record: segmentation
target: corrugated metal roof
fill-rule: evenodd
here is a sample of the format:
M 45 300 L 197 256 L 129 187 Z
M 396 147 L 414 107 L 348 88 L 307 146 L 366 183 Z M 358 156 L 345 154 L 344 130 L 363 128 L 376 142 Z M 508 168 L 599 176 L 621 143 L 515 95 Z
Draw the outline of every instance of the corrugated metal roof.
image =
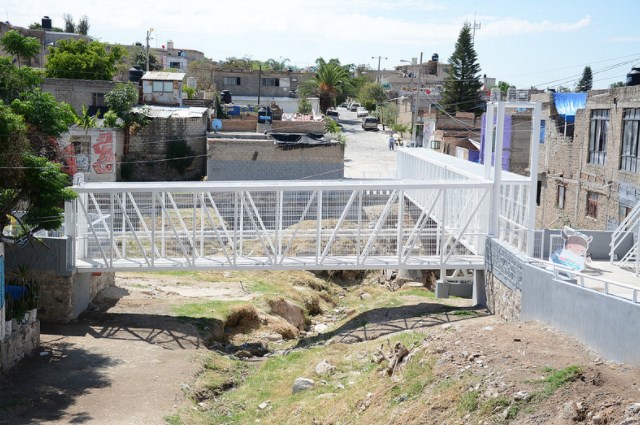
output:
M 207 112 L 207 108 L 201 107 L 173 107 L 149 105 L 145 105 L 143 106 L 139 106 L 132 108 L 132 112 L 137 113 L 141 113 L 150 118 L 200 118 Z
M 182 81 L 186 75 L 185 73 L 168 72 L 154 71 L 146 72 L 142 78 L 142 80 L 154 80 L 159 81 L 157 80 L 170 81 Z

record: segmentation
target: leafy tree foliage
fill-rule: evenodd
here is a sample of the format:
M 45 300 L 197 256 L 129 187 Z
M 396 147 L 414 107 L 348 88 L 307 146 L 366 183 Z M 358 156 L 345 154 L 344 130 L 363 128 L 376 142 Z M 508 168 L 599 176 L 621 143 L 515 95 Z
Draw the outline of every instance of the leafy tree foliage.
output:
M 132 122 L 131 111 L 132 107 L 138 103 L 138 90 L 132 83 L 128 82 L 129 83 L 118 83 L 110 92 L 105 95 L 105 102 L 109 109 L 125 122 Z
M 65 22 L 65 24 L 64 31 L 68 33 L 75 33 L 76 29 L 75 23 L 74 23 L 72 15 L 66 13 L 62 15 Z
M 302 114 L 308 115 L 312 113 L 312 105 L 310 101 L 306 97 L 302 96 L 298 101 L 298 112 Z
M 578 82 L 576 86 L 576 92 L 585 92 L 591 90 L 593 85 L 593 78 L 592 71 L 590 66 L 585 66 L 581 79 Z
M 498 86 L 502 95 L 505 96 L 507 95 L 508 90 L 511 85 L 507 82 L 503 81 L 499 81 L 497 86 Z
M 314 95 L 319 97 L 321 113 L 326 113 L 330 106 L 335 106 L 337 96 L 351 88 L 350 73 L 348 69 L 341 65 L 336 58 L 326 63 L 321 57 L 318 61 L 318 65 L 315 76 L 305 82 L 300 88 L 301 95 Z
M 477 61 L 477 55 L 474 49 L 469 22 L 465 24 L 461 30 L 455 46 L 455 49 L 448 61 L 450 65 L 449 73 L 444 82 L 444 88 L 442 96 L 442 102 L 446 110 L 451 113 L 458 111 L 473 112 L 477 114 L 481 114 L 483 102 L 480 91 L 482 84 L 480 80 L 480 66 Z
M 76 118 L 74 111 L 69 104 L 62 102 L 58 102 L 51 93 L 42 92 L 39 88 L 30 92 L 22 93 L 20 97 L 11 103 L 11 108 L 18 114 L 23 116 L 30 126 L 30 130 L 46 135 L 56 137 L 68 130 L 68 126 L 74 123 Z
M 88 18 L 85 14 L 78 22 L 78 24 L 76 28 L 78 34 L 86 36 L 88 35 L 88 31 L 90 27 L 88 20 Z
M 242 58 L 233 57 L 229 57 L 220 63 L 220 67 L 223 69 L 239 69 L 258 70 L 262 64 L 260 61 L 252 59 L 250 56 L 246 56 Z
M 142 49 L 137 51 L 132 61 L 132 66 L 136 66 L 143 70 L 147 69 L 146 68 L 146 52 Z M 157 58 L 154 54 L 150 52 L 149 55 L 149 71 L 159 71 L 163 69 L 163 65 L 159 63 Z
M 9 53 L 17 57 L 18 65 L 19 69 L 21 65 L 21 59 L 24 59 L 28 61 L 33 57 L 40 52 L 40 43 L 36 38 L 23 36 L 16 30 L 9 30 L 0 40 L 0 45 Z
M 205 91 L 214 91 L 214 85 L 213 76 L 216 65 L 211 60 L 200 60 L 198 61 L 190 61 L 188 64 L 187 73 L 187 77 L 195 77 L 197 85 L 195 89 Z
M 59 42 L 57 47 L 51 47 L 45 70 L 46 77 L 97 80 L 111 80 L 116 72 L 116 64 L 125 57 L 126 51 L 122 46 L 112 46 L 107 53 L 106 44 L 96 41 L 89 41 L 82 39 L 77 40 L 73 39 L 66 39 Z
M 29 67 L 17 68 L 14 66 L 10 57 L 0 57 L 0 100 L 9 103 L 18 97 L 20 93 L 32 90 L 40 84 L 42 80 L 42 73 Z
M 394 103 L 387 103 L 378 108 L 373 114 L 375 116 L 379 118 L 384 130 L 386 129 L 386 126 L 392 126 L 396 124 L 399 110 L 398 106 Z
M 610 83 L 610 88 L 614 88 L 623 87 L 625 86 L 625 83 L 621 81 L 617 81 L 619 82 L 615 82 L 611 84 Z
M 358 93 L 358 100 L 370 111 L 375 109 L 378 104 L 383 102 L 383 101 L 387 100 L 387 96 L 382 85 L 377 82 L 366 82 L 360 89 Z
M 37 22 L 34 22 L 27 27 L 30 29 L 41 30 L 43 29 L 41 23 Z M 50 31 L 57 32 L 64 32 L 62 28 L 58 27 L 52 27 Z
M 276 72 L 286 71 L 291 67 L 287 66 L 287 62 L 290 62 L 290 59 L 287 58 L 285 59 L 280 58 L 280 60 L 276 60 L 271 58 L 272 59 L 269 59 L 265 62 L 266 68 Z

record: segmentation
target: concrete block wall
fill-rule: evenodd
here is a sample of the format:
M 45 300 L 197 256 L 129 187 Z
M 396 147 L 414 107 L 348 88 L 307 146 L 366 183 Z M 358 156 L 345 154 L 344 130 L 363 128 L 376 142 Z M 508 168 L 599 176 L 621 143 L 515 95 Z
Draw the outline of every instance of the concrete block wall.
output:
M 268 180 L 321 179 L 339 179 L 344 177 L 344 145 L 335 143 L 326 145 L 303 145 L 287 147 L 277 146 L 271 141 L 241 140 L 225 140 L 213 139 L 208 141 L 207 170 L 208 181 L 245 180 Z
M 93 98 L 94 93 L 106 94 L 112 90 L 115 86 L 116 82 L 112 81 L 67 79 L 57 78 L 45 78 L 41 85 L 41 91 L 53 94 L 58 101 L 63 101 L 69 103 L 73 108 L 77 114 L 82 114 L 82 105 L 90 106 L 94 105 Z

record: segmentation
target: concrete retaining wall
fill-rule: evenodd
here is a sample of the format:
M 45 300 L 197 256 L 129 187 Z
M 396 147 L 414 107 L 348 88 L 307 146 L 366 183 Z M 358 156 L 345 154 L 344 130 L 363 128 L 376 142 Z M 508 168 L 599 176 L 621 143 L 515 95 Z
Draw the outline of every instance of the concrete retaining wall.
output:
M 13 330 L 11 334 L 4 339 L 0 341 L 0 374 L 5 372 L 16 364 L 27 354 L 34 352 L 38 347 L 40 343 L 40 322 L 36 321 L 29 324 L 21 325 L 18 330 Z

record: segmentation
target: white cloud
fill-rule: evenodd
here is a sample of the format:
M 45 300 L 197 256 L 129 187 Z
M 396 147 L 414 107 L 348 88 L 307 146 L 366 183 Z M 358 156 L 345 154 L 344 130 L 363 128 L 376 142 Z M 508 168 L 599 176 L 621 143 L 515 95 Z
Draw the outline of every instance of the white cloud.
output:
M 481 34 L 483 38 L 490 37 L 499 37 L 512 35 L 538 33 L 558 33 L 576 31 L 588 27 L 591 22 L 591 17 L 588 15 L 574 22 L 555 22 L 547 20 L 536 22 L 531 22 L 527 20 L 512 17 L 498 18 L 493 18 L 487 17 L 483 18 L 483 24 Z

